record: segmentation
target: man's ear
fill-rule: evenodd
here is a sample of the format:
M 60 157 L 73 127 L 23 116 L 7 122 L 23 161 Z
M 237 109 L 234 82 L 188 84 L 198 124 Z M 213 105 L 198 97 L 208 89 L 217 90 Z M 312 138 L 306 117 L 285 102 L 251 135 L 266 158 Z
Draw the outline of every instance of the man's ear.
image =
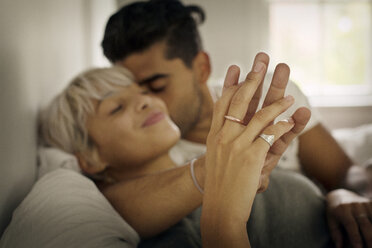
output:
M 194 70 L 197 74 L 198 80 L 201 84 L 205 84 L 209 78 L 211 71 L 211 67 L 209 55 L 205 52 L 204 51 L 200 51 L 196 56 L 193 61 L 193 65 L 192 65 Z
M 76 157 L 78 161 L 80 167 L 83 172 L 90 175 L 94 175 L 98 174 L 102 172 L 106 169 L 108 164 L 101 160 L 99 156 L 98 151 L 94 149 L 93 151 L 85 153 L 84 154 L 79 152 L 74 154 Z

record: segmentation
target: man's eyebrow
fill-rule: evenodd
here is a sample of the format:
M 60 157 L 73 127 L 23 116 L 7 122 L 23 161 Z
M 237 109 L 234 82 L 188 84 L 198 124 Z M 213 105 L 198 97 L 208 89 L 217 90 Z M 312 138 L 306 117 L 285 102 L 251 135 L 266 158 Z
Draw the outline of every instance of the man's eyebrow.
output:
M 168 77 L 170 75 L 168 74 L 156 74 L 154 75 L 153 75 L 137 82 L 137 84 L 141 86 L 146 85 L 150 83 L 159 79 Z

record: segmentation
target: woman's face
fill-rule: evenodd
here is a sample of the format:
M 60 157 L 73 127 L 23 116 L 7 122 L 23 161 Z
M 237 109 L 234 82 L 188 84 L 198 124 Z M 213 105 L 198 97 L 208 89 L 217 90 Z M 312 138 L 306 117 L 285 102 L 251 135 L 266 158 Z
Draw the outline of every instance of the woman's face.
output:
M 114 91 L 105 93 L 103 100 L 94 100 L 95 112 L 87 118 L 87 127 L 90 137 L 96 144 L 101 161 L 112 167 L 135 166 L 144 164 L 166 153 L 180 139 L 180 133 L 178 128 L 170 119 L 165 105 L 162 100 L 151 95 L 135 84 L 129 86 L 121 87 Z

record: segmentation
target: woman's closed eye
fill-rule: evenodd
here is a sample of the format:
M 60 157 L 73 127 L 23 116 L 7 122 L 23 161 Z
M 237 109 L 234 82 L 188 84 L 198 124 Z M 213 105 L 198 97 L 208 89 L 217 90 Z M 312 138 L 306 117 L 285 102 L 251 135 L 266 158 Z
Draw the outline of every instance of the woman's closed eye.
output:
M 121 104 L 120 104 L 115 107 L 110 111 L 110 115 L 112 115 L 118 112 L 123 109 L 123 105 Z

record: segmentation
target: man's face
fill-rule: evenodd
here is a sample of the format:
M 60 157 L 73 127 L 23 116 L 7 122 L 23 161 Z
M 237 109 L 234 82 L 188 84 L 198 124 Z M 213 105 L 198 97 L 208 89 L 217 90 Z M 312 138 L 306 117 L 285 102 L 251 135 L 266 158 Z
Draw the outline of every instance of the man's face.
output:
M 194 68 L 188 68 L 181 59 L 177 58 L 169 60 L 165 58 L 166 46 L 164 42 L 160 42 L 153 45 L 143 52 L 133 54 L 121 61 L 117 63 L 129 69 L 134 75 L 138 84 L 142 86 L 146 86 L 151 92 L 162 99 L 166 104 L 172 119 L 180 129 L 183 136 L 192 129 L 199 120 L 201 112 L 202 100 L 202 95 L 200 89 L 200 84 Z

